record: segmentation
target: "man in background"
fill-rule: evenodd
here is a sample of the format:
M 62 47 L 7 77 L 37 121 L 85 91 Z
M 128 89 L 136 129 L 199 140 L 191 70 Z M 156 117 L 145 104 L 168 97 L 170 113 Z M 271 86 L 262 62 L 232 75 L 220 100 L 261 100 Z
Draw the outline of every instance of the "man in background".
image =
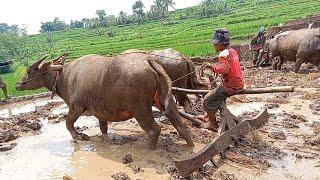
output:
M 6 99 L 9 98 L 7 88 L 7 86 L 5 82 L 1 76 L 0 77 L 0 89 L 1 87 L 4 93 L 4 95 Z M 13 61 L 8 61 L 6 62 L 0 62 L 0 67 L 6 66 L 13 63 L 11 62 Z
M 264 46 L 266 42 L 266 36 L 265 38 L 266 31 L 264 27 L 261 27 L 259 30 L 258 34 L 252 38 L 250 45 L 250 50 L 254 51 L 253 52 L 253 64 L 257 66 L 257 67 L 261 67 L 261 66 L 263 63 L 264 50 Z

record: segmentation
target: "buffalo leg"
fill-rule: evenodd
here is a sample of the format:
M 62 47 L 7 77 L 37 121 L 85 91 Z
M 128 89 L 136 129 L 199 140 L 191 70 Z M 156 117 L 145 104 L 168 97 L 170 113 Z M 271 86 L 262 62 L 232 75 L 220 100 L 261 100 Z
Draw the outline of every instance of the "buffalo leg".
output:
M 277 67 L 278 63 L 279 63 L 277 58 L 273 58 L 272 60 L 272 64 L 273 70 L 277 70 Z
M 258 59 L 259 53 L 258 51 L 253 51 L 253 64 L 256 65 Z
M 145 106 L 139 106 L 141 107 L 137 110 L 136 115 L 135 117 L 142 129 L 147 133 L 149 140 L 149 148 L 151 149 L 155 149 L 161 130 L 160 126 L 156 123 L 153 117 L 152 109 L 152 105 L 148 106 L 143 105 Z
M 279 72 L 282 68 L 283 63 L 284 65 L 284 60 L 280 55 L 279 60 L 279 61 L 277 65 L 277 70 L 279 70 Z
M 188 130 L 186 126 L 183 124 L 177 108 L 174 103 L 173 98 L 174 97 L 170 97 L 169 104 L 166 115 L 171 123 L 175 128 L 181 136 L 187 143 L 190 146 L 194 146 L 192 139 Z
M 100 129 L 102 133 L 102 137 L 104 140 L 108 139 L 108 133 L 107 135 L 108 131 L 108 122 L 104 120 L 99 118 L 99 123 Z
M 297 55 L 296 63 L 295 64 L 294 71 L 296 74 L 299 70 L 303 62 L 303 58 L 302 58 L 298 56 Z
M 100 129 L 102 133 L 103 134 L 107 134 L 108 130 L 108 123 L 106 121 L 102 120 L 99 119 L 99 123 Z
M 2 88 L 3 91 L 6 99 L 8 99 L 9 98 L 7 88 L 6 86 Z
M 90 138 L 90 137 L 84 134 L 80 133 L 77 132 L 74 127 L 74 124 L 79 117 L 83 114 L 84 110 L 83 108 L 72 109 L 70 108 L 67 116 L 66 123 L 67 128 L 73 138 L 73 139 L 84 140 L 89 140 Z

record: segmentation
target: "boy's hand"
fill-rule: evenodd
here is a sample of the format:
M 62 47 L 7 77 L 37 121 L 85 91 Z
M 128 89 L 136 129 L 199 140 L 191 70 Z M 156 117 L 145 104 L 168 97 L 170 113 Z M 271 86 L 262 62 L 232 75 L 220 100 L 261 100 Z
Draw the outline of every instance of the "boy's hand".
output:
M 207 62 L 205 64 L 204 62 L 204 67 L 207 68 L 212 68 L 212 64 Z

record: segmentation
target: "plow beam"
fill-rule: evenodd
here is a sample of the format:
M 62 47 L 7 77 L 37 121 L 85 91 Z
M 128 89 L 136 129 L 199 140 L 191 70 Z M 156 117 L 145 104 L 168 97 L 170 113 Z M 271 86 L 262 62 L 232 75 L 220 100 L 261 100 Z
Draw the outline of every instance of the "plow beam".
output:
M 266 108 L 262 112 L 253 119 L 249 120 L 245 120 L 234 126 L 230 130 L 224 131 L 221 135 L 216 138 L 204 148 L 200 151 L 188 158 L 181 160 L 174 161 L 175 164 L 179 172 L 183 177 L 187 177 L 193 173 L 193 172 L 201 167 L 215 156 L 222 152 L 222 151 L 228 147 L 240 138 L 252 131 L 259 128 L 264 125 L 267 121 L 268 117 L 268 112 Z
M 244 89 L 237 93 L 238 94 L 256 94 L 273 93 L 290 92 L 294 92 L 294 89 L 296 88 L 289 86 L 286 86 L 282 87 L 276 87 L 260 88 L 248 89 Z M 172 91 L 173 93 L 176 92 L 190 94 L 200 94 L 205 95 L 211 91 L 212 90 L 196 90 L 186 89 L 182 88 L 172 87 Z

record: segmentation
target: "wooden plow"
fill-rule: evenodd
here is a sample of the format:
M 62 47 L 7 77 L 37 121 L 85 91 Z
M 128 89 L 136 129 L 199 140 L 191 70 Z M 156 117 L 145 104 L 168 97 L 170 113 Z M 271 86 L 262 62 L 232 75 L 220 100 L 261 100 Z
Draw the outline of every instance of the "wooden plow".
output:
M 223 102 L 219 108 L 221 117 L 218 133 L 219 136 L 217 137 L 210 143 L 200 151 L 190 157 L 180 160 L 173 161 L 175 164 L 179 172 L 183 177 L 187 177 L 191 175 L 194 171 L 202 167 L 206 162 L 211 161 L 215 167 L 216 163 L 213 158 L 213 157 L 219 154 L 223 155 L 223 151 L 231 145 L 250 132 L 254 130 L 258 129 L 264 125 L 267 121 L 269 115 L 267 109 L 262 110 L 255 118 L 247 120 L 243 120 L 237 117 L 230 112 L 227 107 L 226 102 Z M 295 91 L 293 87 L 274 87 L 270 88 L 245 89 L 237 94 L 259 94 L 268 93 L 291 92 Z M 185 89 L 173 87 L 171 91 L 176 92 L 190 94 L 200 94 L 204 95 L 211 91 L 209 90 L 195 90 Z M 202 122 L 193 116 L 182 111 L 179 111 L 180 115 L 185 118 L 191 121 L 197 126 L 201 126 Z

